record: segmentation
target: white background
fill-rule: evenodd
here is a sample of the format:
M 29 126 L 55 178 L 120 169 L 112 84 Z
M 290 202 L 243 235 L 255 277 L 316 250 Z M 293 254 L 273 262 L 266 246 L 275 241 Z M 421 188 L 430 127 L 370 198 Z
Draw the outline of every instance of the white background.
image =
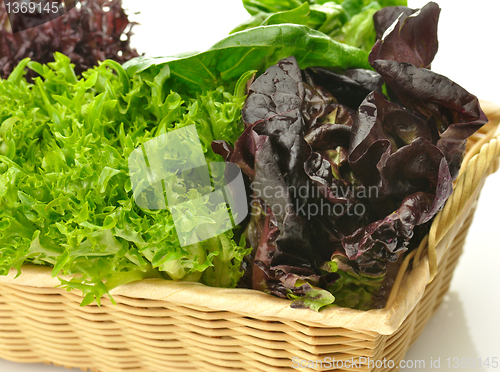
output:
M 441 358 L 441 371 L 457 371 L 456 368 L 447 368 L 446 358 L 495 358 L 500 359 L 500 324 L 498 312 L 500 305 L 499 287 L 500 235 L 500 172 L 489 178 L 484 188 L 472 227 L 466 242 L 466 247 L 454 276 L 449 294 L 420 337 L 407 354 L 406 360 L 425 360 L 428 371 L 430 361 Z M 480 98 L 500 104 L 499 42 L 500 38 L 499 22 L 500 10 L 500 0 L 442 0 L 438 2 L 442 9 L 439 29 L 440 49 L 433 65 L 434 70 L 449 77 Z M 131 13 L 141 12 L 130 17 L 142 24 L 134 28 L 133 45 L 142 53 L 153 56 L 164 56 L 194 50 L 204 50 L 227 35 L 230 30 L 249 17 L 239 0 L 142 0 L 122 0 Z M 77 371 L 46 365 L 26 365 L 0 360 L 0 372 L 50 372 Z M 428 1 L 410 0 L 409 6 L 415 8 L 423 6 Z M 500 366 L 496 369 L 491 368 L 459 369 L 457 370 L 500 371 Z

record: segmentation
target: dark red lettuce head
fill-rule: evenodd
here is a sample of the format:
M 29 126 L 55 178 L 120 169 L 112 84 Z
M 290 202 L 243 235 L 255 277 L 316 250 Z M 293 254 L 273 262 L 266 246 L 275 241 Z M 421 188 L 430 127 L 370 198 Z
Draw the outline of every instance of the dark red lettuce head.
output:
M 130 47 L 130 40 L 133 24 L 129 22 L 128 17 L 123 8 L 121 0 L 81 0 L 79 6 L 73 8 L 66 13 L 35 27 L 27 29 L 31 25 L 27 24 L 20 25 L 21 31 L 13 33 L 3 1 L 0 7 L 0 74 L 3 79 L 7 78 L 12 70 L 23 59 L 28 57 L 35 61 L 45 64 L 54 61 L 53 55 L 56 51 L 68 56 L 75 65 L 75 71 L 78 75 L 87 70 L 97 65 L 99 61 L 110 59 L 122 63 L 138 55 L 137 51 Z M 34 77 L 34 72 L 30 71 L 26 77 L 30 78 Z
M 233 149 L 220 141 L 213 144 L 214 150 L 241 167 L 251 185 L 252 216 L 244 232 L 253 249 L 246 277 L 254 288 L 294 300 L 294 306 L 319 308 L 335 301 L 362 309 L 383 305 L 390 283 L 406 251 L 416 246 L 429 229 L 430 223 L 452 192 L 452 183 L 458 172 L 467 138 L 487 121 L 476 98 L 450 80 L 423 67 L 430 65 L 437 48 L 437 22 L 439 7 L 432 2 L 415 13 L 407 8 L 395 8 L 378 14 L 376 23 L 382 28 L 389 27 L 383 39 L 376 44 L 370 56 L 370 61 L 376 72 L 361 70 L 334 71 L 317 66 L 301 72 L 295 59 L 290 57 L 271 67 L 251 84 L 242 115 L 246 128 Z M 382 94 L 382 82 L 386 85 L 391 101 Z M 397 20 L 387 27 L 393 17 Z

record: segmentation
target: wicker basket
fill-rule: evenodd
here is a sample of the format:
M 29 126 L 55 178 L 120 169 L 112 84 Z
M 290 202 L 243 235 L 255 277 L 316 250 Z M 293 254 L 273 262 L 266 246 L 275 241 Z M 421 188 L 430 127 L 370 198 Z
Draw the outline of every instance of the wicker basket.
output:
M 101 307 L 92 305 L 80 308 L 81 295 L 54 288 L 60 281 L 51 277 L 49 269 L 42 267 L 25 267 L 21 276 L 15 279 L 13 271 L 8 277 L 0 277 L 0 357 L 12 361 L 27 363 L 41 362 L 103 372 L 222 371 L 291 371 L 303 361 L 324 361 L 310 366 L 313 370 L 366 371 L 395 371 L 411 344 L 419 335 L 447 292 L 470 225 L 478 196 L 486 176 L 497 169 L 500 152 L 500 137 L 495 137 L 500 119 L 500 107 L 483 102 L 482 106 L 491 121 L 470 139 L 464 166 L 452 194 L 445 207 L 437 216 L 428 235 L 417 250 L 406 257 L 385 309 L 364 312 L 345 308 L 332 308 L 320 311 L 290 309 L 288 301 L 251 290 L 211 288 L 195 283 L 179 283 L 150 279 L 117 288 L 111 292 L 118 305 L 113 305 L 105 298 Z

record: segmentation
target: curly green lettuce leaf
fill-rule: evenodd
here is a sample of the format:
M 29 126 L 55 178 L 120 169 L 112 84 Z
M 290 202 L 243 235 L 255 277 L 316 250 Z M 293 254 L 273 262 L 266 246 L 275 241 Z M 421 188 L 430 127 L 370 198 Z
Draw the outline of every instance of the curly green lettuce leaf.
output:
M 177 280 L 202 280 L 208 284 L 233 287 L 242 274 L 240 264 L 246 253 L 245 244 L 232 242 L 233 232 L 227 231 L 209 241 L 184 247 L 180 244 L 170 210 L 152 210 L 141 208 L 135 203 L 129 174 L 128 157 L 137 147 L 166 132 L 189 125 L 196 125 L 207 163 L 223 160 L 211 150 L 211 142 L 217 138 L 233 144 L 243 129 L 240 110 L 244 102 L 244 95 L 235 95 L 221 87 L 203 90 L 187 97 L 177 92 L 172 84 L 167 91 L 165 86 L 172 76 L 168 65 L 151 73 L 130 77 L 117 62 L 107 61 L 77 77 L 68 57 L 56 53 L 54 62 L 44 65 L 24 59 L 7 80 L 0 81 L 0 274 L 7 274 L 12 267 L 20 272 L 22 264 L 35 264 L 53 266 L 53 276 L 74 275 L 72 280 L 61 280 L 63 288 L 80 290 L 84 296 L 83 305 L 99 299 L 116 286 L 149 277 L 160 277 Z M 31 85 L 24 78 L 26 66 L 40 74 Z M 202 214 L 203 204 L 199 211 L 193 210 L 193 215 Z

